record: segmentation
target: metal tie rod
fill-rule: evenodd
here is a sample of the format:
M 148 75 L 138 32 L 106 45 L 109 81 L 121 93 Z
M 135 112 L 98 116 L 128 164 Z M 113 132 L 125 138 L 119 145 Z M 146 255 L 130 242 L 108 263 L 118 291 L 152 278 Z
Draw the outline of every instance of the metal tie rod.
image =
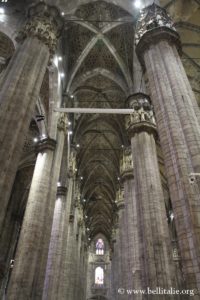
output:
M 54 110 L 55 112 L 66 113 L 72 113 L 89 114 L 132 114 L 134 111 L 134 109 L 116 109 L 98 108 L 55 108 Z

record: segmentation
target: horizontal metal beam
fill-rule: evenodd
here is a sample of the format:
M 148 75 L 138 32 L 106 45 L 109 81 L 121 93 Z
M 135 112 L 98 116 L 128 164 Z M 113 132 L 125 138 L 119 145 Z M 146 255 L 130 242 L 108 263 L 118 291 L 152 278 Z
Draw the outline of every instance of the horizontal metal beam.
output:
M 132 114 L 134 111 L 134 109 L 116 109 L 98 108 L 55 108 L 54 111 L 62 113 L 71 113 L 88 114 Z

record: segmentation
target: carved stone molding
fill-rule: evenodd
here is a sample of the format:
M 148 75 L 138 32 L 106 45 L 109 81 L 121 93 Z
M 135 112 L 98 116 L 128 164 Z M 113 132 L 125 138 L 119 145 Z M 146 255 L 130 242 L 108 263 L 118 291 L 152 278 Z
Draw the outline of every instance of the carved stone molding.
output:
M 53 139 L 49 138 L 45 138 L 45 139 L 40 140 L 36 146 L 36 153 L 45 152 L 43 151 L 49 150 L 54 151 L 56 147 L 56 141 Z
M 130 138 L 135 135 L 135 134 L 140 132 L 145 131 L 151 134 L 152 133 L 154 134 L 157 139 L 157 134 L 156 123 L 153 110 L 149 96 L 143 93 L 137 93 L 128 97 L 127 102 L 127 106 L 130 108 L 135 109 L 133 113 L 125 117 L 125 124 L 128 134 Z
M 121 200 L 117 202 L 118 211 L 119 210 L 124 209 L 125 205 L 124 200 Z
M 40 40 L 46 45 L 47 45 L 49 49 L 51 54 L 54 54 L 57 46 L 57 40 L 61 33 L 63 26 L 63 20 L 58 9 L 54 6 L 47 5 L 45 2 L 39 2 L 29 8 L 28 13 L 28 19 L 26 23 L 17 36 L 16 39 L 17 42 L 21 42 L 30 36 L 36 37 Z
M 173 21 L 166 11 L 166 10 L 155 4 L 153 4 L 141 10 L 140 16 L 137 23 L 136 30 L 135 40 L 136 46 L 136 52 L 142 66 L 145 67 L 144 61 L 143 57 L 145 52 L 152 44 L 156 44 L 162 40 L 167 40 L 171 44 L 175 44 L 180 54 L 181 52 L 181 44 L 180 37 L 175 28 Z

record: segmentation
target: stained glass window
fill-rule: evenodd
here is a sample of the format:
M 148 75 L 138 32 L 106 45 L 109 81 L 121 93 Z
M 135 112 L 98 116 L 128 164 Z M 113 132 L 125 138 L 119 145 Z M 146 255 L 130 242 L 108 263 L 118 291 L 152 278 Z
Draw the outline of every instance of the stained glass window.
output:
M 96 246 L 96 254 L 99 255 L 103 255 L 104 253 L 104 243 L 102 239 L 100 237 L 97 241 Z

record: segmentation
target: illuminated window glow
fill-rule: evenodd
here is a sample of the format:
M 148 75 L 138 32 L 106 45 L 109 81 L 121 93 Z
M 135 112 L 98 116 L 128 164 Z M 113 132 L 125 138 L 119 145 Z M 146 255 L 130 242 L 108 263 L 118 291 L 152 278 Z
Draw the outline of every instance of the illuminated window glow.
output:
M 97 267 L 95 271 L 95 284 L 102 285 L 104 284 L 104 272 L 103 268 L 99 267 Z

